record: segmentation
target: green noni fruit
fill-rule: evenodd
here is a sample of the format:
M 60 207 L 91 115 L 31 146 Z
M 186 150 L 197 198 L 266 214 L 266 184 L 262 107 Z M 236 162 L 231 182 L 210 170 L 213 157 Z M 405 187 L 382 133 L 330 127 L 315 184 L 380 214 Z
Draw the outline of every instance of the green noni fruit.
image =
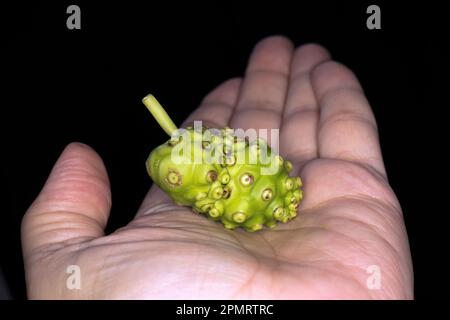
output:
M 285 223 L 296 217 L 298 207 L 303 195 L 301 189 L 302 183 L 300 177 L 289 177 L 293 164 L 274 153 L 263 139 L 256 139 L 251 142 L 247 138 L 238 136 L 231 128 L 209 129 L 204 126 L 197 126 L 178 129 L 162 107 L 152 95 L 144 97 L 143 102 L 161 126 L 171 137 L 167 142 L 154 149 L 150 154 L 146 163 L 148 173 L 155 183 L 179 205 L 192 207 L 193 211 L 205 215 L 211 219 L 222 222 L 226 229 L 241 227 L 248 231 L 257 231 L 266 226 L 272 228 L 279 222 Z

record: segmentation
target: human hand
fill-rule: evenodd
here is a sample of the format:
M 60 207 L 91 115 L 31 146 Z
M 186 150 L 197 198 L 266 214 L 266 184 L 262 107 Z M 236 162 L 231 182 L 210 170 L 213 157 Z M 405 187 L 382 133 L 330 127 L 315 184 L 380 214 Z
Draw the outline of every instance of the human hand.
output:
M 211 92 L 187 121 L 202 120 L 214 127 L 251 128 L 280 128 L 280 153 L 294 164 L 293 173 L 302 177 L 304 194 L 297 219 L 272 229 L 251 233 L 240 230 L 228 231 L 220 224 L 193 213 L 189 208 L 177 206 L 156 186 L 152 187 L 133 221 L 109 235 L 103 235 L 111 204 L 111 197 L 107 173 L 100 157 L 89 147 L 77 143 L 68 145 L 55 165 L 42 191 L 26 213 L 22 225 L 22 238 L 28 294 L 29 298 L 146 299 L 182 298 L 187 299 L 246 299 L 413 298 L 412 266 L 408 242 L 400 206 L 388 183 L 378 140 L 376 122 L 358 81 L 349 69 L 333 61 L 325 49 L 316 45 L 307 45 L 294 49 L 290 41 L 280 36 L 263 39 L 254 49 L 244 79 L 230 79 Z M 81 273 L 81 286 L 79 290 L 69 290 L 66 286 L 68 265 L 79 265 Z M 379 267 L 381 277 L 380 288 L 371 290 L 367 285 L 369 265 Z

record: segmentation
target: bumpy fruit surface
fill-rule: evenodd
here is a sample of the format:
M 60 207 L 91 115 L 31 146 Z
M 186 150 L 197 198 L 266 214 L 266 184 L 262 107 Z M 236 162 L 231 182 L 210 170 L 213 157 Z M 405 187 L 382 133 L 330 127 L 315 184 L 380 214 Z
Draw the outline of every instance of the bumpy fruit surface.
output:
M 248 231 L 259 231 L 265 226 L 272 228 L 279 222 L 285 223 L 296 217 L 299 204 L 302 200 L 301 179 L 297 177 L 290 177 L 289 174 L 292 169 L 292 164 L 278 155 L 274 154 L 265 141 L 261 139 L 252 142 L 235 136 L 231 128 L 209 129 L 204 126 L 177 130 L 153 96 L 147 96 L 143 101 L 167 133 L 171 134 L 172 138 L 152 151 L 146 162 L 146 168 L 153 181 L 179 205 L 190 206 L 195 211 L 223 224 L 228 229 L 242 227 Z

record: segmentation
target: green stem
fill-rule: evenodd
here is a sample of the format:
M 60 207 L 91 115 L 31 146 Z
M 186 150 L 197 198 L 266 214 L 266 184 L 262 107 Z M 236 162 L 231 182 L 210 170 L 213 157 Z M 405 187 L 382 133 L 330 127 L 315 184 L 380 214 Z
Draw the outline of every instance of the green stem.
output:
M 156 99 L 153 95 L 150 94 L 144 97 L 142 101 L 143 103 L 151 113 L 156 120 L 164 131 L 170 136 L 178 129 L 167 113 L 161 105 Z

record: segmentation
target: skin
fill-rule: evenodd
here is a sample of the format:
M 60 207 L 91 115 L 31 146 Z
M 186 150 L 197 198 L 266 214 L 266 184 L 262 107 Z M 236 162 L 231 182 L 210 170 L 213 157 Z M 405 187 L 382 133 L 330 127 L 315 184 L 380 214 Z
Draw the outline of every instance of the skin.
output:
M 175 206 L 159 188 L 152 186 L 133 222 L 107 236 L 103 235 L 111 204 L 111 196 L 107 174 L 101 158 L 88 146 L 78 143 L 68 145 L 56 163 L 42 191 L 24 216 L 22 227 L 22 237 L 28 294 L 31 299 L 64 298 L 99 299 L 170 298 L 245 299 L 413 299 L 413 275 L 409 246 L 400 205 L 388 182 L 380 150 L 375 119 L 358 81 L 348 68 L 332 60 L 326 49 L 312 43 L 295 49 L 288 39 L 281 37 L 268 37 L 256 45 L 243 78 L 226 81 L 206 96 L 201 105 L 185 122 L 202 119 L 211 127 L 256 128 L 280 128 L 280 153 L 294 164 L 293 174 L 302 176 L 304 195 L 297 218 L 272 230 L 253 233 L 226 230 L 219 224 L 191 212 L 189 208 Z M 67 267 L 74 264 L 81 267 L 81 290 L 66 289 Z M 377 265 L 381 273 L 381 288 L 372 290 L 367 287 L 367 267 Z

